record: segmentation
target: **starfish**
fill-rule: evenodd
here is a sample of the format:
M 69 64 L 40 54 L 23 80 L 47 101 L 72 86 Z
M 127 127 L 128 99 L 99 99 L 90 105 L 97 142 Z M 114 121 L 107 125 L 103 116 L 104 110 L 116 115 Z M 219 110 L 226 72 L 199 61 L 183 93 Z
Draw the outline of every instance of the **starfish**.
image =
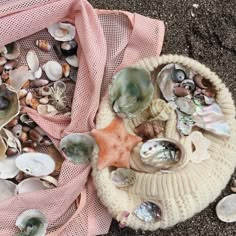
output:
M 99 147 L 98 169 L 101 170 L 107 167 L 112 166 L 119 167 L 130 168 L 129 157 L 132 150 L 138 143 L 142 141 L 140 137 L 128 134 L 126 130 L 122 119 L 117 117 L 104 129 L 94 129 L 90 132 L 95 139 Z

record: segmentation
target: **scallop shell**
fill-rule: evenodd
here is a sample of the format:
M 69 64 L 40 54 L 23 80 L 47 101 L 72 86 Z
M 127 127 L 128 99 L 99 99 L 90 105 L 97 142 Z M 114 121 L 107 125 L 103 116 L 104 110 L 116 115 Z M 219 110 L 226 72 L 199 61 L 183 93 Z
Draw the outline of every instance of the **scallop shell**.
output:
M 145 222 L 156 222 L 161 220 L 162 216 L 162 209 L 160 205 L 150 201 L 144 201 L 134 210 L 133 214 L 141 220 Z
M 56 81 L 62 78 L 62 67 L 58 62 L 54 61 L 48 61 L 43 67 L 44 70 L 48 78 L 52 81 Z
M 19 101 L 18 94 L 13 88 L 6 84 L 1 84 L 0 87 L 0 111 L 0 129 L 6 125 L 8 123 L 15 117 L 19 114 L 20 110 L 20 105 Z
M 70 134 L 66 136 L 61 140 L 60 145 L 60 150 L 61 150 L 65 153 L 66 157 L 67 158 L 72 162 L 76 164 L 85 163 L 89 162 L 91 160 L 95 144 L 94 140 L 91 136 L 83 134 L 75 133 L 74 134 Z
M 19 57 L 21 52 L 20 51 L 20 45 L 18 43 L 14 42 L 12 43 L 11 43 L 5 46 L 6 50 L 5 49 L 2 53 L 2 57 L 3 56 L 8 60 L 13 60 Z
M 40 211 L 36 209 L 32 209 L 30 210 L 25 211 L 17 218 L 16 222 L 16 226 L 23 232 L 19 235 L 26 235 L 41 236 L 45 236 L 46 234 L 47 229 L 48 225 L 47 220 L 44 214 Z
M 39 60 L 35 51 L 33 50 L 29 50 L 26 56 L 26 60 L 29 67 L 32 72 L 36 72 L 39 68 Z
M 135 171 L 131 170 L 132 169 L 121 168 L 117 168 L 117 169 L 111 172 L 111 180 L 116 187 L 126 187 L 134 184 L 136 178 Z
M 76 32 L 75 28 L 72 24 L 66 23 L 56 23 L 48 27 L 48 31 L 51 35 L 52 37 L 58 41 L 64 41 L 62 42 L 73 40 L 75 37 Z
M 121 70 L 113 76 L 112 83 L 109 88 L 109 95 L 110 103 L 113 109 L 119 116 L 131 118 L 136 116 L 147 108 L 152 99 L 154 91 L 153 84 L 152 86 L 151 80 L 150 73 L 143 68 L 135 67 L 128 67 Z
M 10 181 L 0 179 L 0 201 L 6 200 L 14 196 L 15 194 L 16 185 Z
M 19 173 L 19 169 L 17 167 L 15 162 L 16 160 L 16 156 L 12 156 L 14 157 L 9 157 L 5 159 L 0 161 L 0 179 L 9 179 L 13 178 Z
M 216 212 L 217 216 L 221 221 L 229 223 L 234 222 L 236 222 L 236 194 L 232 194 L 230 195 L 225 197 L 219 201 L 216 207 Z
M 35 153 L 25 153 L 18 156 L 16 160 L 16 166 L 22 171 L 27 174 L 31 176 L 39 177 L 41 176 L 45 176 L 50 174 L 54 171 L 55 167 L 55 163 L 53 159 L 48 155 L 34 152 Z
M 156 139 L 151 139 L 144 143 L 141 147 L 140 152 L 141 160 L 144 164 L 158 168 L 164 170 L 168 169 L 169 170 L 173 170 L 183 165 L 185 161 L 185 150 L 184 148 L 179 142 L 172 139 L 162 138 L 158 138 Z
M 78 68 L 79 66 L 79 60 L 77 56 L 75 55 L 71 56 L 69 56 L 65 58 L 66 62 L 73 67 Z

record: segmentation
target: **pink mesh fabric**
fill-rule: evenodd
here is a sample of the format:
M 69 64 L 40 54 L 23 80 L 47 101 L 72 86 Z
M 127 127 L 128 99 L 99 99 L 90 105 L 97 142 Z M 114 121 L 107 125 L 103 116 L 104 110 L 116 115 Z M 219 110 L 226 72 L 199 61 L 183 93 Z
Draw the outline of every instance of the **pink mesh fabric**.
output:
M 40 115 L 32 109 L 24 108 L 28 113 L 52 138 L 56 145 L 64 135 L 76 132 L 87 132 L 94 128 L 94 121 L 101 97 L 105 92 L 113 74 L 118 68 L 129 65 L 142 58 L 158 55 L 161 49 L 164 32 L 164 27 L 162 22 L 144 17 L 140 15 L 123 12 L 106 11 L 94 10 L 86 0 L 13 0 L 0 0 L 0 33 L 1 37 L 0 46 L 26 37 L 40 31 L 51 24 L 65 19 L 69 20 L 75 24 L 77 30 L 79 46 L 78 55 L 80 63 L 72 106 L 72 114 L 70 118 L 61 116 L 49 117 Z M 94 235 L 105 234 L 109 229 L 111 218 L 97 197 L 90 174 L 90 165 L 75 165 L 65 160 L 60 176 L 58 188 L 27 194 L 23 194 L 6 201 L 0 202 L 0 236 L 12 236 L 17 230 L 14 225 L 18 215 L 25 210 L 34 208 L 39 209 L 45 214 L 49 222 L 48 236 L 61 236 Z

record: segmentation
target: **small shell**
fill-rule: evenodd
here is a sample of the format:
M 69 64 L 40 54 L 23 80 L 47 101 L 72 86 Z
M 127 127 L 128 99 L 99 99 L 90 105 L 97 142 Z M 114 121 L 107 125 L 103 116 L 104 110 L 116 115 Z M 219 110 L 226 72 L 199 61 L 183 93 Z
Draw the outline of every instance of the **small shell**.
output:
M 182 87 L 175 87 L 174 90 L 175 95 L 179 97 L 183 97 L 189 95 L 190 93 L 191 92 L 187 89 Z
M 34 209 L 25 211 L 19 216 L 16 221 L 16 225 L 22 232 L 23 233 L 19 235 L 28 235 L 41 236 L 45 236 L 46 234 L 46 230 L 48 226 L 47 220 L 45 216 L 41 211 Z
M 0 66 L 2 66 L 6 64 L 7 62 L 6 58 L 4 57 L 0 57 Z
M 49 44 L 48 40 L 39 39 L 41 40 L 36 40 L 36 43 L 35 43 L 37 47 L 41 49 L 42 51 L 49 52 L 50 51 L 52 46 Z
M 56 23 L 48 27 L 48 32 L 50 33 L 52 37 L 59 41 L 64 41 L 62 42 L 73 40 L 75 37 L 76 32 L 75 28 L 72 24 L 66 23 Z
M 9 181 L 0 179 L 0 201 L 6 200 L 14 196 L 15 194 L 16 185 L 13 183 Z
M 57 109 L 53 106 L 49 104 L 45 105 L 41 105 L 41 103 L 37 108 L 38 113 L 41 114 L 45 115 L 49 115 L 53 116 L 51 115 L 56 115 L 58 113 Z
M 21 136 L 22 132 L 22 125 L 18 124 L 12 128 L 12 131 L 13 135 L 19 138 Z
M 54 145 L 52 145 L 52 142 L 51 144 L 47 146 L 47 149 L 49 154 L 53 159 L 55 161 L 56 165 L 54 172 L 53 171 L 52 175 L 56 175 L 60 173 L 62 166 L 63 163 L 65 159 L 60 152 L 56 149 Z
M 5 46 L 6 47 L 6 51 L 2 52 L 2 55 L 8 60 L 13 60 L 19 57 L 21 52 L 20 51 L 20 45 L 18 43 L 14 42 L 12 43 L 11 43 Z
M 66 90 L 66 84 L 64 82 L 60 81 L 56 81 L 53 85 L 54 90 L 60 89 L 61 93 L 64 93 Z
M 52 81 L 56 81 L 62 78 L 62 67 L 58 62 L 54 61 L 48 61 L 43 67 L 44 70 L 48 78 Z
M 39 60 L 35 51 L 33 50 L 29 50 L 26 56 L 26 60 L 29 67 L 32 72 L 36 72 L 39 68 Z
M 11 60 L 13 61 L 9 61 L 4 65 L 4 69 L 7 70 L 11 70 L 15 69 L 18 63 L 16 60 Z
M 77 56 L 75 55 L 71 56 L 69 56 L 65 58 L 66 62 L 72 66 L 73 67 L 78 68 L 79 66 L 79 61 Z
M 36 144 L 41 144 L 43 140 L 43 136 L 38 132 L 37 131 L 35 128 L 31 130 L 30 129 L 29 136 L 29 137 L 32 141 L 38 143 Z
M 135 209 L 133 213 L 141 220 L 145 222 L 156 222 L 161 220 L 163 214 L 162 209 L 162 208 L 159 204 L 152 202 L 148 201 L 144 201 Z
M 70 70 L 70 65 L 66 63 L 64 63 L 62 64 L 63 72 L 63 76 L 67 78 L 68 76 L 69 78 Z
M 85 163 L 89 162 L 91 160 L 95 144 L 94 140 L 91 136 L 83 134 L 75 133 L 66 136 L 61 140 L 60 145 L 60 150 L 62 150 L 65 154 L 67 158 L 71 161 L 76 164 Z
M 23 153 L 27 153 L 36 152 L 36 150 L 34 148 L 30 147 L 26 147 L 22 149 Z
M 40 103 L 45 105 L 46 104 L 50 103 L 49 102 L 49 99 L 47 95 L 46 97 L 44 97 L 40 99 L 39 100 Z
M 40 79 L 42 76 L 42 69 L 40 66 L 37 71 L 34 72 L 34 76 L 36 79 Z
M 172 78 L 174 82 L 179 83 L 186 79 L 187 77 L 184 70 L 178 69 L 176 69 L 176 66 L 172 74 Z
M 123 168 L 119 168 L 111 172 L 111 180 L 116 187 L 126 187 L 134 184 L 136 179 L 135 171 L 134 171 L 130 169 Z
M 211 88 L 212 86 L 211 82 L 208 80 L 204 78 L 200 75 L 195 75 L 193 78 L 193 79 L 195 83 L 199 88 L 204 89 Z
M 64 42 L 61 44 L 61 50 L 64 56 L 71 56 L 76 54 L 78 47 L 77 42 L 73 40 L 72 41 Z
M 14 157 L 9 157 L 5 159 L 0 161 L 0 179 L 9 179 L 13 178 L 18 174 L 19 170 L 16 165 L 15 163 L 16 159 L 16 156 L 12 156 Z
M 37 110 L 37 108 L 40 103 L 39 102 L 36 98 L 32 98 L 32 100 L 31 107 L 35 110 Z
M 180 85 L 182 87 L 190 91 L 190 92 L 194 92 L 194 91 L 196 87 L 194 81 L 190 79 L 185 79 L 187 80 L 182 81 Z
M 196 107 L 194 103 L 191 99 L 184 97 L 180 97 L 178 98 L 177 98 L 175 102 L 180 111 L 188 115 L 192 115 L 196 110 Z
M 21 89 L 18 94 L 20 99 L 24 98 L 26 96 L 28 92 L 26 89 Z
M 30 92 L 29 91 L 26 97 L 26 104 L 30 106 L 32 105 L 33 94 Z
M 6 154 L 8 157 L 12 156 L 16 156 L 14 155 L 18 154 L 18 150 L 15 148 L 11 148 L 11 147 L 7 149 Z
M 45 87 L 41 87 L 37 89 L 36 88 L 36 92 L 38 96 L 44 96 L 42 97 L 47 96 L 48 96 L 52 94 L 52 92 L 51 87 L 47 86 L 43 86 Z M 57 83 L 56 81 L 54 84 Z
M 23 143 L 25 143 L 28 139 L 28 134 L 26 132 L 22 132 L 22 133 L 20 137 L 20 141 Z
M 16 165 L 20 170 L 29 175 L 38 177 L 43 176 L 49 175 L 50 174 L 54 171 L 55 167 L 55 163 L 53 159 L 48 155 L 40 153 L 26 153 L 19 155 L 16 159 Z
M 232 194 L 230 195 L 225 197 L 219 201 L 216 207 L 216 212 L 217 216 L 221 221 L 229 223 L 234 222 L 236 222 L 236 194 Z
M 35 88 L 42 87 L 48 84 L 50 82 L 48 80 L 40 79 L 36 80 L 34 80 L 30 82 L 31 87 Z
M 28 127 L 34 128 L 36 125 L 34 121 L 30 118 L 29 117 L 27 114 L 22 114 L 20 117 L 20 121 L 24 124 L 30 126 Z

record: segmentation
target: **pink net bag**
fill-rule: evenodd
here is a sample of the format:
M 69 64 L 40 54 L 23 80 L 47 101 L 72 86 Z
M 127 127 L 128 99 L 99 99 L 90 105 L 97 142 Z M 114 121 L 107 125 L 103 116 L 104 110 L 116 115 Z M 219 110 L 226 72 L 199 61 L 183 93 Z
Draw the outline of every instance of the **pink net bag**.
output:
M 67 134 L 88 132 L 95 127 L 94 120 L 100 103 L 100 99 L 106 91 L 112 76 L 118 68 L 131 64 L 144 57 L 159 55 L 162 45 L 164 33 L 164 26 L 162 22 L 127 12 L 95 10 L 86 0 L 80 0 L 0 0 L 0 24 L 1 46 L 17 40 L 22 40 L 22 44 L 27 44 L 27 37 L 40 31 L 52 24 L 61 21 L 68 21 L 74 24 L 78 34 L 77 39 L 79 46 L 78 54 L 79 60 L 79 67 L 72 105 L 71 117 L 57 116 L 51 117 L 40 115 L 34 110 L 27 108 L 23 108 L 36 123 L 44 129 L 52 139 L 55 145 Z M 18 231 L 15 226 L 16 218 L 24 211 L 28 209 L 40 209 L 45 215 L 49 221 L 48 236 L 97 235 L 107 233 L 111 222 L 111 218 L 106 209 L 100 202 L 96 195 L 90 173 L 91 165 L 74 165 L 68 161 L 64 161 L 59 178 L 59 184 L 57 188 L 32 193 L 22 194 L 0 203 L 0 236 L 11 236 Z

